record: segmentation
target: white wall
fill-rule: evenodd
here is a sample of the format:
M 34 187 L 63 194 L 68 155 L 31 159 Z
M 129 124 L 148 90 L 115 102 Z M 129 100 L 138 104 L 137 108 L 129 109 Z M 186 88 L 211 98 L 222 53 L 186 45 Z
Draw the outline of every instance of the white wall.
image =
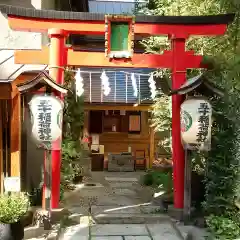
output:
M 20 32 L 14 31 L 11 30 L 8 25 L 7 16 L 0 13 L 0 45 L 0 49 L 40 49 L 42 44 L 44 45 L 46 44 L 48 40 L 47 36 L 43 36 L 39 33 Z M 0 3 L 2 4 L 11 5 L 30 8 L 43 9 L 54 9 L 55 5 L 55 0 L 1 0 Z

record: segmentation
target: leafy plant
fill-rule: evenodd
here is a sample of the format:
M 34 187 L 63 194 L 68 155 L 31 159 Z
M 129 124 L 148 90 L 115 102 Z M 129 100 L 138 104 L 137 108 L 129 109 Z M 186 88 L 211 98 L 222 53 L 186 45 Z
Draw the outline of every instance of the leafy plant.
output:
M 29 206 L 29 200 L 27 196 L 23 193 L 12 193 L 11 195 L 5 194 L 1 195 L 0 198 L 0 222 L 2 223 L 9 224 L 14 223 L 19 221 L 24 214 L 26 214 L 27 211 Z
M 209 228 L 212 234 L 214 235 L 215 239 L 226 240 L 232 240 L 237 239 L 240 235 L 240 224 L 226 217 L 220 216 L 211 215 L 207 217 L 206 221 Z
M 81 168 L 80 164 L 81 162 L 80 158 L 82 157 L 82 152 L 80 148 L 80 145 L 76 143 L 77 142 L 70 139 L 66 138 L 63 140 L 62 147 L 62 169 L 61 167 L 62 173 L 62 180 L 65 182 L 71 182 L 74 178 L 77 175 L 81 174 Z
M 42 202 L 42 185 L 41 187 L 35 188 L 34 188 L 27 194 L 29 198 L 30 206 L 41 206 Z
M 77 97 L 75 89 L 75 81 L 74 77 L 73 72 L 69 71 L 65 71 L 65 85 L 69 90 L 67 95 L 65 98 L 65 102 L 63 118 L 63 131 L 62 154 L 62 164 L 61 168 L 62 178 L 62 186 L 69 184 L 73 180 L 76 175 L 82 175 L 81 159 L 84 155 L 83 147 L 80 140 L 83 131 L 84 117 L 83 102 L 83 97 Z
M 152 120 L 151 118 L 152 127 L 154 128 L 155 132 L 161 136 L 161 140 L 159 142 L 159 147 L 164 150 L 167 154 L 171 154 L 172 151 L 171 146 L 171 101 L 170 97 L 166 96 L 162 94 L 158 94 L 160 95 L 154 100 L 154 105 L 153 103 L 151 114 L 152 112 Z
M 173 186 L 172 173 L 170 172 L 162 172 L 154 171 L 150 171 L 144 175 L 142 181 L 144 185 L 156 187 L 163 189 L 166 192 L 172 192 Z

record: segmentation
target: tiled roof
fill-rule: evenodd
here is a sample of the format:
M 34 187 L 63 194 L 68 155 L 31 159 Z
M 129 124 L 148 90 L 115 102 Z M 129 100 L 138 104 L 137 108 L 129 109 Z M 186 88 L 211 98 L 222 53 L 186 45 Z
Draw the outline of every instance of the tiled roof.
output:
M 0 49 L 0 82 L 10 82 L 17 78 L 18 76 L 24 72 L 33 71 L 39 71 L 43 70 L 47 68 L 47 65 L 33 65 L 15 64 L 14 61 L 14 50 L 10 49 Z

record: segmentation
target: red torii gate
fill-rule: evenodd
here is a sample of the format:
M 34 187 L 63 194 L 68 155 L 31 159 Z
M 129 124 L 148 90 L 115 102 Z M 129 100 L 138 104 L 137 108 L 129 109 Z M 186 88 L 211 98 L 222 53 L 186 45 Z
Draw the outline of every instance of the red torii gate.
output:
M 70 34 L 93 35 L 105 35 L 105 15 L 101 14 L 89 13 L 68 12 L 30 9 L 3 5 L 0 5 L 0 11 L 8 15 L 8 21 L 11 29 L 19 31 L 37 32 L 48 33 L 50 38 L 50 47 L 46 47 L 41 50 L 19 50 L 15 51 L 15 63 L 20 64 L 48 64 L 50 76 L 59 84 L 63 84 L 64 80 L 64 67 L 70 65 L 77 66 L 100 67 L 118 67 L 141 68 L 170 68 L 172 71 L 172 89 L 178 89 L 186 80 L 186 72 L 187 68 L 204 68 L 201 64 L 202 56 L 196 56 L 193 51 L 185 51 L 185 44 L 190 35 L 209 36 L 223 35 L 227 28 L 227 24 L 232 22 L 234 18 L 234 14 L 208 16 L 136 16 L 134 27 L 134 34 L 143 36 L 160 35 L 168 35 L 172 45 L 172 49 L 160 55 L 148 54 L 134 54 L 129 60 L 116 60 L 107 58 L 105 53 L 75 51 L 66 47 L 65 43 L 66 37 Z M 173 159 L 174 199 L 174 208 L 183 209 L 184 195 L 184 150 L 181 142 L 180 131 L 180 106 L 182 102 L 182 96 L 175 94 L 172 98 L 172 137 Z M 51 204 L 52 208 L 57 208 L 59 204 L 60 173 L 61 153 L 58 149 L 52 152 L 52 199 Z

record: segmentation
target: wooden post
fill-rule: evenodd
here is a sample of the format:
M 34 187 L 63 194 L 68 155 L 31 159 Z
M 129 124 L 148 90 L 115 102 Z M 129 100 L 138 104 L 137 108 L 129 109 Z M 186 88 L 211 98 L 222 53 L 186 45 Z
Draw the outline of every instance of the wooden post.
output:
M 11 117 L 10 136 L 11 136 L 10 141 L 11 165 L 11 176 L 14 177 L 20 177 L 21 161 L 21 111 L 21 96 L 19 93 L 12 99 L 11 104 Z
M 0 102 L 0 194 L 4 193 L 3 192 L 3 180 L 4 176 L 3 169 L 3 146 L 2 141 L 3 135 L 2 131 L 3 127 L 2 118 L 2 105 Z
M 190 151 L 186 149 L 185 152 L 185 176 L 184 193 L 184 210 L 183 214 L 184 218 L 184 222 L 186 223 L 190 220 L 191 214 L 191 177 L 192 167 L 190 155 Z
M 149 163 L 148 168 L 151 169 L 152 167 L 153 162 L 155 157 L 155 135 L 154 128 L 152 127 L 150 127 L 150 150 L 149 159 Z

